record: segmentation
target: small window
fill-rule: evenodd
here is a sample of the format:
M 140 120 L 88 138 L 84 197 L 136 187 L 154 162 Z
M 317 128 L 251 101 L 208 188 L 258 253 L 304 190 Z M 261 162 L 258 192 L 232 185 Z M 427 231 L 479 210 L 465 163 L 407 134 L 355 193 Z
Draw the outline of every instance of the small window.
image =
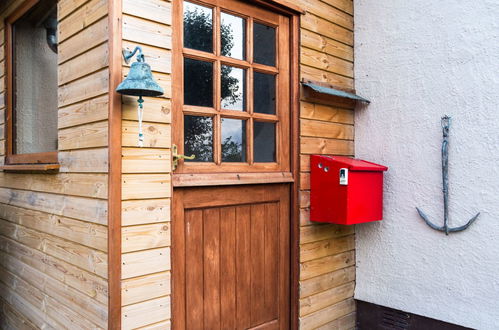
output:
M 20 11 L 14 13 L 6 20 L 7 32 L 7 59 L 8 99 L 7 122 L 7 160 L 8 164 L 31 163 L 57 163 L 57 115 L 58 111 L 57 50 L 57 0 L 41 0 L 31 7 L 22 5 Z

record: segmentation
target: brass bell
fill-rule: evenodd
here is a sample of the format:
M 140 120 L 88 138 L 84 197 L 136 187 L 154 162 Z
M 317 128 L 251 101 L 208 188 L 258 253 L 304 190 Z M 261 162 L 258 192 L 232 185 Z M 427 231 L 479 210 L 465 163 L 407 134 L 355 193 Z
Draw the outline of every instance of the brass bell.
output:
M 133 52 L 124 51 L 124 57 L 127 64 L 132 56 L 138 51 L 137 60 L 136 62 L 132 63 L 130 70 L 125 80 L 120 83 L 117 88 L 116 91 L 121 94 L 135 96 L 159 96 L 165 93 L 164 92 L 163 88 L 157 84 L 152 75 L 151 69 L 149 64 L 145 63 L 144 56 L 141 49 L 138 45 Z

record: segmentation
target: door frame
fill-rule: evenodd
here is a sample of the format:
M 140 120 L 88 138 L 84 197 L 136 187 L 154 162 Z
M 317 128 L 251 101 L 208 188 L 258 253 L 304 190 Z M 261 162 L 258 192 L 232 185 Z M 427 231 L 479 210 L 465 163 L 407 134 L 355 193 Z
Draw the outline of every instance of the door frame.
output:
M 290 22 L 289 33 L 290 45 L 289 43 L 290 55 L 289 59 L 290 67 L 290 98 L 289 102 L 290 108 L 289 128 L 290 134 L 289 138 L 290 144 L 290 170 L 293 179 L 284 182 L 291 182 L 290 205 L 290 238 L 289 242 L 290 268 L 290 323 L 291 329 L 298 329 L 299 323 L 299 224 L 300 207 L 299 203 L 300 167 L 300 147 L 299 143 L 300 129 L 299 121 L 300 69 L 300 15 L 305 12 L 291 3 L 281 0 L 246 0 L 260 7 L 288 17 Z M 172 81 L 176 81 L 175 77 L 182 74 L 182 46 L 181 33 L 179 27 L 183 21 L 183 16 L 179 11 L 178 1 L 172 1 Z M 181 85 L 172 84 L 172 109 L 175 109 L 176 96 L 181 92 Z M 172 280 L 172 323 L 175 322 L 173 312 L 175 308 L 175 288 Z M 172 236 L 172 274 L 176 258 L 174 238 Z M 172 201 L 174 197 L 173 183 L 171 188 Z M 172 228 L 175 221 L 172 217 Z M 173 207 L 170 212 L 173 217 Z

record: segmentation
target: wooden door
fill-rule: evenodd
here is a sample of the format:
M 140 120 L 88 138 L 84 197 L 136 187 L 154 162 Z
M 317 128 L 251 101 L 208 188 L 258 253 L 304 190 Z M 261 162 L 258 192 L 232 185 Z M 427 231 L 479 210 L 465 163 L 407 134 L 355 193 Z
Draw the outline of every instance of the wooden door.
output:
M 284 184 L 274 185 L 255 185 L 242 188 L 237 186 L 225 187 L 183 188 L 175 191 L 173 216 L 175 220 L 174 233 L 174 311 L 173 324 L 176 329 L 289 329 L 289 186 Z
M 233 0 L 173 1 L 173 141 L 179 154 L 194 155 L 194 159 L 187 160 L 179 159 L 172 178 L 174 187 L 172 220 L 173 280 L 172 296 L 173 306 L 172 324 L 175 329 L 288 329 L 290 321 L 290 191 L 293 180 L 290 159 L 291 149 L 290 116 L 291 91 L 290 48 L 290 18 L 247 1 Z

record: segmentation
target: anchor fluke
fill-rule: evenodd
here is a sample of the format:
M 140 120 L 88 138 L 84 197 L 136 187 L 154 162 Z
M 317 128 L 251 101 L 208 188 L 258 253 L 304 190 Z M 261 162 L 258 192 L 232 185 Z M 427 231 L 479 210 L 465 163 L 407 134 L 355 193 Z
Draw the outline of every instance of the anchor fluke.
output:
M 480 212 L 478 213 L 465 224 L 461 226 L 452 228 L 453 227 L 442 226 L 438 226 L 433 223 L 429 220 L 427 215 L 420 209 L 417 206 L 416 209 L 418 212 L 420 216 L 425 222 L 425 223 L 433 229 L 439 231 L 445 232 L 447 236 L 450 232 L 457 232 L 462 231 L 466 229 L 477 219 L 480 214 Z

